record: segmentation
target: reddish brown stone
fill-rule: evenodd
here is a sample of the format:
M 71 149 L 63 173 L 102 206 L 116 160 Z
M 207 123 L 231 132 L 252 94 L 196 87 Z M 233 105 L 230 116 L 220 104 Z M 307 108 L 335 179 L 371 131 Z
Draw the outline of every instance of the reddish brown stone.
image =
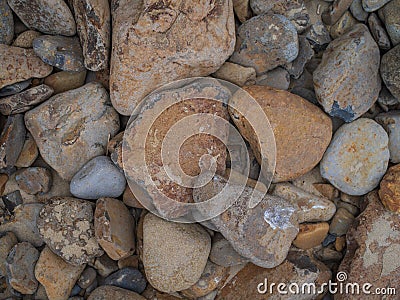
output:
M 380 198 L 385 207 L 394 212 L 400 213 L 400 164 L 397 164 L 389 169 L 380 184 L 379 195 Z

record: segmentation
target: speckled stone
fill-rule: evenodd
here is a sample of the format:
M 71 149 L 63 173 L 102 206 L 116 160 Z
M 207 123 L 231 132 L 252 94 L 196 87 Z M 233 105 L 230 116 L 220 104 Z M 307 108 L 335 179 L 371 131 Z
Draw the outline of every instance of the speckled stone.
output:
M 45 205 L 42 209 L 37 220 L 38 229 L 44 240 L 50 249 L 69 263 L 76 266 L 85 264 L 94 258 L 103 254 L 103 250 L 99 246 L 95 238 L 93 222 L 93 208 L 90 202 L 78 199 L 67 197 L 60 198 L 54 197 L 50 203 Z
M 126 300 L 145 300 L 147 299 L 138 294 L 134 292 L 124 289 L 118 287 L 103 285 L 105 286 L 101 286 L 96 289 L 89 295 L 88 300 L 107 300 L 111 299 Z
M 38 56 L 46 63 L 50 65 L 58 68 L 65 71 L 69 71 L 80 72 L 85 70 L 83 59 L 82 47 L 81 46 L 78 38 L 74 37 L 53 36 L 49 35 L 43 35 L 33 40 L 33 49 Z
M 362 0 L 353 0 L 349 8 L 352 14 L 358 21 L 365 22 L 367 19 L 369 14 L 363 9 L 362 4 Z
M 378 45 L 380 49 L 385 50 L 389 50 L 391 47 L 390 39 L 381 21 L 375 13 L 371 13 L 368 19 L 368 23 L 371 33 Z
M 160 4 L 153 1 L 138 2 L 140 1 L 122 0 L 112 7 L 113 24 L 113 49 L 111 57 L 110 90 L 112 103 L 119 113 L 126 115 L 130 115 L 135 107 L 142 101 L 145 96 L 161 85 L 180 79 L 195 76 L 206 76 L 216 71 L 228 58 L 234 50 L 235 38 L 234 15 L 232 7 L 232 1 L 224 0 L 209 1 L 187 0 L 183 2 L 171 2 Z
M 198 224 L 188 224 L 169 222 L 157 217 L 150 213 L 144 217 L 143 232 L 143 264 L 147 279 L 152 286 L 161 291 L 166 292 L 180 291 L 188 288 L 193 285 L 199 280 L 206 265 L 211 246 L 211 239 L 207 232 Z
M 18 172 L 15 178 L 17 183 L 21 190 L 22 190 L 29 194 L 47 193 L 50 189 L 52 184 L 52 176 L 51 171 L 45 168 L 39 167 L 31 167 L 22 170 Z
M 337 22 L 340 18 L 347 10 L 350 6 L 353 1 L 354 0 L 334 0 L 332 4 L 330 5 L 329 9 L 323 12 L 322 15 L 322 19 L 326 25 L 332 25 Z
M 391 111 L 387 113 L 382 113 L 376 116 L 376 121 L 383 126 L 383 127 L 387 132 L 389 137 L 389 141 L 390 161 L 394 163 L 400 163 L 400 111 Z
M 0 44 L 9 44 L 12 42 L 14 35 L 14 24 L 13 15 L 11 10 L 6 0 L 0 2 Z
M 400 44 L 383 55 L 381 62 L 380 71 L 383 81 L 388 89 L 395 98 L 400 99 L 400 59 Z
M 377 123 L 371 119 L 361 118 L 353 122 L 341 126 L 336 132 L 320 164 L 321 171 L 321 175 L 337 188 L 341 191 L 351 195 L 363 195 L 376 188 L 386 171 L 389 159 L 388 136 L 384 129 Z
M 278 3 L 282 1 L 283 0 L 250 0 L 250 6 L 255 15 L 259 15 L 263 14 L 271 10 L 275 3 Z
M 282 1 L 269 1 L 270 3 L 274 3 L 273 8 L 272 6 L 271 12 L 282 15 L 289 19 L 295 27 L 299 34 L 303 33 L 310 25 L 310 17 L 307 9 L 305 5 L 305 1 L 301 0 L 286 0 Z
M 333 39 L 335 39 L 352 29 L 352 28 L 355 24 L 359 23 L 351 14 L 348 10 L 343 15 L 336 23 L 332 25 L 330 29 L 330 33 Z
M 279 66 L 293 61 L 298 55 L 299 48 L 296 29 L 292 23 L 284 16 L 275 14 L 269 15 L 267 14 L 254 17 L 241 25 L 238 30 L 238 34 L 235 52 L 230 56 L 230 61 L 248 67 L 253 67 L 258 74 L 271 70 Z
M 225 267 L 229 267 L 238 265 L 243 264 L 248 262 L 248 259 L 244 257 L 237 253 L 228 240 L 225 239 L 220 233 L 216 233 L 212 239 L 212 245 L 210 254 L 209 259 L 216 264 Z
M 44 62 L 36 55 L 32 49 L 26 49 L 0 44 L 0 88 L 29 79 L 33 77 L 44 78 L 52 72 L 53 68 Z
M 393 45 L 395 46 L 399 44 L 400 42 L 400 21 L 398 17 L 400 13 L 400 0 L 392 0 L 379 10 L 379 15 L 385 26 L 390 38 Z
M 358 24 L 345 34 L 331 42 L 323 55 L 321 63 L 313 73 L 313 78 L 316 95 L 319 102 L 327 113 L 334 117 L 338 117 L 347 122 L 351 122 L 359 117 L 370 109 L 378 97 L 381 86 L 379 74 L 380 53 L 377 45 L 366 26 L 362 24 Z
M 108 156 L 97 156 L 85 164 L 73 177 L 70 184 L 70 190 L 73 195 L 79 198 L 86 199 L 98 199 L 104 197 L 119 197 L 124 192 L 126 184 L 125 176 L 115 165 Z
M 81 72 L 75 72 L 63 71 L 52 74 L 45 78 L 44 83 L 49 86 L 54 90 L 54 94 L 57 94 L 71 90 L 76 89 L 84 85 L 87 71 L 85 70 Z
M 380 199 L 384 206 L 390 210 L 400 214 L 400 164 L 397 164 L 389 169 L 383 178 L 380 184 L 379 195 Z
M 362 0 L 362 5 L 363 9 L 367 12 L 372 12 L 377 10 L 382 7 L 387 3 L 391 1 L 392 0 Z
M 105 89 L 98 83 L 90 83 L 80 88 L 56 95 L 32 110 L 25 114 L 25 123 L 34 138 L 43 159 L 54 169 L 58 172 L 63 179 L 69 180 L 91 159 L 97 156 L 105 154 L 107 142 L 109 135 L 114 136 L 119 129 L 119 118 L 117 112 L 109 105 L 109 97 Z M 49 110 L 53 111 L 51 115 L 47 114 Z M 67 117 L 69 122 L 64 123 Z
M 18 35 L 17 37 L 12 44 L 12 45 L 16 47 L 27 48 L 32 48 L 34 39 L 35 39 L 43 34 L 34 30 L 27 30 Z
M 8 3 L 12 9 L 26 26 L 44 33 L 56 35 L 64 35 L 71 36 L 75 34 L 76 30 L 75 22 L 72 14 L 66 3 L 62 0 L 8 0 Z
M 104 284 L 107 285 L 111 285 L 126 289 L 140 294 L 145 290 L 147 282 L 146 278 L 142 274 L 139 270 L 132 268 L 125 268 L 113 273 L 106 278 L 105 277 Z
M 22 114 L 15 115 L 9 116 L 0 136 L 0 168 L 9 168 L 14 166 L 22 150 L 25 140 L 26 130 Z

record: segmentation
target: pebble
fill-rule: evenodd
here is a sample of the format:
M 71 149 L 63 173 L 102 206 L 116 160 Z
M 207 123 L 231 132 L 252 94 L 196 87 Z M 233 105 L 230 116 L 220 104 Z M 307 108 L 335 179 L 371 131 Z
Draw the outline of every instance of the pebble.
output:
M 277 3 L 281 2 L 283 0 L 250 0 L 250 6 L 255 15 L 259 15 L 263 14 L 271 10 L 273 6 Z
M 8 117 L 6 123 L 0 136 L 0 167 L 1 169 L 14 167 L 17 160 L 22 150 L 25 140 L 26 130 L 24 122 L 24 118 L 22 114 L 16 114 Z
M 131 190 L 128 185 L 127 185 L 123 194 L 123 200 L 124 204 L 130 207 L 139 208 L 144 208 L 144 206 L 137 200 L 135 196 Z
M 381 21 L 375 13 L 371 13 L 368 19 L 368 23 L 371 33 L 374 38 L 380 49 L 385 50 L 390 50 L 391 46 L 390 39 Z
M 390 38 L 393 45 L 394 46 L 398 45 L 400 42 L 400 21 L 398 17 L 400 13 L 400 0 L 392 0 L 379 10 L 379 16 L 385 25 L 387 32 L 388 33 Z
M 242 23 L 251 18 L 252 14 L 252 12 L 250 8 L 250 3 L 249 5 L 250 0 L 233 0 L 233 8 L 236 15 L 240 22 Z
M 35 277 L 45 288 L 48 299 L 52 299 L 67 300 L 75 284 L 86 265 L 75 266 L 66 262 L 60 257 L 52 252 L 49 247 L 45 247 L 42 251 L 35 267 Z
M 80 72 L 85 70 L 83 59 L 82 49 L 78 38 L 74 37 L 53 36 L 49 35 L 43 35 L 33 40 L 33 49 L 38 56 L 46 63 L 50 65 L 58 68 L 65 71 L 69 71 Z
M 300 97 L 285 91 L 275 90 L 266 86 L 250 86 L 244 88 L 258 103 L 263 109 L 268 118 L 275 136 L 276 150 L 276 167 L 273 182 L 281 182 L 291 180 L 308 172 L 318 164 L 331 139 L 332 129 L 331 120 L 319 108 Z M 259 163 L 264 159 L 271 155 L 270 153 L 260 153 L 256 136 L 252 127 L 254 124 L 250 126 L 246 118 L 231 109 L 230 112 L 232 119 L 242 135 L 249 143 L 254 152 Z M 239 93 L 236 93 L 230 101 L 234 107 L 240 108 L 243 104 Z M 260 123 L 258 128 L 265 128 L 264 120 L 255 120 Z M 260 137 L 260 140 L 264 140 L 269 137 Z M 241 111 L 246 111 L 247 108 L 242 107 Z
M 135 220 L 123 202 L 119 200 L 111 198 L 102 198 L 96 201 L 96 208 L 94 218 L 94 224 L 95 234 L 97 241 L 111 259 L 118 260 L 129 256 L 133 254 L 135 250 Z
M 110 9 L 110 3 L 106 0 L 86 0 L 82 1 L 74 0 L 73 5 L 77 29 L 77 30 L 83 50 L 84 64 L 87 69 L 94 71 L 98 71 L 107 67 L 109 55 L 110 43 L 111 20 Z
M 210 219 L 212 223 L 231 244 L 234 249 L 241 255 L 248 259 L 253 263 L 265 268 L 272 268 L 282 263 L 286 257 L 292 242 L 295 238 L 298 232 L 298 226 L 296 213 L 296 207 L 286 200 L 275 196 L 265 195 L 259 204 L 253 208 L 249 208 L 253 193 L 259 192 L 249 187 L 244 187 L 244 191 L 240 195 L 241 187 L 242 186 L 238 185 L 225 192 L 227 198 L 236 199 L 232 206 L 218 216 Z M 214 175 L 213 179 L 205 185 L 199 188 L 194 189 L 193 196 L 196 203 L 204 202 L 221 192 L 227 180 L 220 176 Z
M 330 7 L 329 6 L 329 10 L 323 12 L 322 15 L 322 19 L 326 25 L 332 25 L 336 23 L 340 18 L 347 10 L 350 6 L 353 1 L 354 0 L 334 0 Z
M 293 245 L 301 249 L 305 250 L 310 249 L 317 246 L 321 244 L 327 235 L 329 230 L 329 224 L 325 222 L 319 223 L 299 224 L 299 232 L 296 238 L 293 242 Z
M 0 64 L 2 67 L 0 73 L 0 88 L 29 79 L 32 77 L 42 78 L 47 76 L 51 73 L 53 68 L 45 63 L 36 55 L 32 49 L 26 49 L 0 44 Z M 21 87 L 17 87 L 17 92 L 19 92 Z M 16 93 L 13 88 L 12 94 Z M 3 96 L 9 95 L 8 92 L 7 94 L 3 94 Z
M 158 290 L 164 292 L 171 292 L 184 290 L 195 284 L 200 278 L 206 265 L 211 246 L 211 239 L 208 233 L 198 224 L 189 224 L 169 222 L 157 217 L 150 213 L 144 217 L 143 230 L 143 264 L 147 279 L 152 286 Z M 162 243 L 163 247 L 159 247 Z
M 337 237 L 335 241 L 335 247 L 336 251 L 340 251 L 339 252 L 343 251 L 343 250 L 346 246 L 346 236 L 340 236 L 342 237 Z
M 342 192 L 341 195 L 340 200 L 344 202 L 348 203 L 359 208 L 360 208 L 363 200 L 363 197 L 361 196 L 354 196 L 346 194 Z
M 33 203 L 29 204 L 22 204 L 16 207 L 13 212 L 14 216 L 12 220 L 8 222 L 4 223 L 0 225 L 0 232 L 4 232 L 9 231 L 13 232 L 17 237 L 19 242 L 23 242 L 25 241 L 31 243 L 33 246 L 38 247 L 42 246 L 44 242 L 40 234 L 36 224 L 39 213 L 43 206 L 43 204 L 37 203 Z
M 325 263 L 326 264 L 336 263 L 340 262 L 343 258 L 343 254 L 333 249 L 334 246 L 332 244 L 332 249 L 327 247 L 324 247 L 319 250 L 315 252 L 315 258 Z
M 25 25 L 31 29 L 35 29 L 44 33 L 56 35 L 64 35 L 71 36 L 75 35 L 76 27 L 73 16 L 67 4 L 62 0 L 8 0 L 8 3 L 12 9 Z
M 339 236 L 345 235 L 350 227 L 354 221 L 354 217 L 347 209 L 340 207 L 337 211 L 331 222 L 329 230 L 330 233 L 334 235 Z
M 392 0 L 362 0 L 362 4 L 363 8 L 366 12 L 373 12 L 384 6 L 387 3 L 391 1 Z
M 183 1 L 181 5 L 159 6 L 152 6 L 150 2 L 142 6 L 139 2 L 134 5 L 129 0 L 120 1 L 112 10 L 113 22 L 113 49 L 111 56 L 110 91 L 112 103 L 119 113 L 125 115 L 130 115 L 144 97 L 158 87 L 178 79 L 196 76 L 206 76 L 217 71 L 233 52 L 235 44 L 235 32 L 234 15 L 231 1 L 215 1 L 211 2 L 192 0 Z M 126 20 L 132 20 L 128 25 Z
M 0 18 L 1 22 L 0 31 L 0 44 L 5 44 L 9 45 L 12 41 L 14 36 L 14 24 L 13 15 L 11 10 L 7 2 L 8 1 L 1 1 L 0 6 Z
M 256 76 L 256 72 L 254 68 L 250 67 L 244 67 L 240 65 L 229 62 L 225 62 L 213 75 L 215 77 L 224 80 L 228 81 L 239 86 L 250 85 L 255 83 Z
M 12 46 L 24 48 L 33 48 L 33 43 L 34 39 L 35 39 L 42 35 L 43 34 L 39 32 L 34 30 L 27 30 L 18 35 L 17 37 L 12 44 Z
M 327 221 L 331 219 L 335 213 L 336 208 L 333 202 L 323 197 L 312 194 L 289 183 L 280 183 L 275 185 L 272 191 L 272 195 L 274 195 L 286 199 L 294 205 L 298 207 L 296 212 L 298 221 L 299 223 L 310 222 L 316 222 Z
M 381 201 L 385 207 L 394 212 L 400 213 L 400 187 L 399 189 L 400 183 L 400 164 L 396 164 L 398 165 L 393 166 L 388 170 L 380 184 L 379 195 Z
M 303 33 L 310 25 L 310 17 L 307 9 L 303 0 L 287 0 L 283 1 L 276 1 L 275 2 L 271 10 L 273 13 L 283 15 L 292 22 L 296 29 L 299 34 Z M 273 3 L 274 1 L 269 1 L 271 2 Z
M 328 235 L 327 235 L 322 243 L 322 246 L 325 247 L 326 247 L 331 244 L 335 242 L 337 238 L 336 236 L 328 233 Z
M 69 180 L 91 159 L 97 156 L 105 154 L 108 137 L 116 134 L 119 129 L 119 120 L 118 115 L 114 109 L 109 105 L 109 97 L 105 89 L 98 83 L 89 83 L 78 89 L 73 90 L 60 94 L 54 96 L 39 106 L 31 110 L 25 114 L 25 123 L 34 138 L 42 157 L 52 168 L 56 170 L 63 179 Z M 53 111 L 51 115 L 47 114 L 49 110 Z M 65 122 L 67 116 L 69 122 Z
M 12 288 L 19 292 L 23 294 L 34 294 L 38 286 L 38 282 L 35 277 L 34 272 L 35 264 L 39 257 L 39 251 L 33 246 L 27 242 L 23 242 L 15 245 L 10 252 L 7 258 L 7 271 L 8 281 Z
M 84 71 L 78 72 L 61 71 L 61 72 L 54 73 L 45 78 L 44 83 L 49 86 L 54 90 L 54 94 L 57 94 L 82 87 L 85 83 L 85 80 L 87 72 L 85 69 Z
M 383 85 L 377 101 L 380 106 L 381 107 L 382 107 L 384 111 L 388 111 L 390 107 L 391 108 L 392 108 L 399 104 L 400 104 L 400 99 L 398 99 L 391 94 L 387 88 Z
M 90 267 L 87 267 L 82 273 L 79 278 L 77 282 L 80 288 L 85 289 L 87 288 L 96 280 L 97 274 L 96 270 Z
M 256 77 L 256 85 L 267 86 L 280 90 L 288 90 L 290 83 L 290 75 L 287 70 L 281 67 L 278 67 L 261 75 Z
M 8 255 L 11 250 L 18 242 L 17 238 L 13 232 L 9 231 L 7 232 L 1 232 L 0 235 L 0 278 L 8 276 L 7 275 L 7 267 L 6 260 Z
M 339 190 L 338 190 L 333 186 L 331 184 L 321 183 L 314 183 L 313 185 L 318 192 L 323 196 L 327 198 L 332 201 L 333 201 L 338 198 L 339 198 Z
M 354 122 L 341 126 L 336 132 L 320 164 L 321 175 L 337 188 L 341 191 L 350 195 L 363 195 L 376 188 L 386 171 L 389 159 L 388 138 L 387 134 L 383 128 L 373 120 L 364 118 L 360 118 Z
M 400 73 L 398 72 L 400 65 L 400 45 L 393 48 L 382 56 L 381 64 L 380 69 L 381 76 L 386 86 L 392 95 L 398 99 L 400 99 Z
M 376 121 L 381 124 L 388 134 L 389 138 L 389 143 L 390 161 L 393 163 L 400 163 L 400 111 L 391 111 L 387 113 L 382 113 L 376 116 Z
M 281 65 L 292 62 L 298 55 L 299 47 L 296 28 L 287 18 L 281 15 L 273 14 L 266 14 L 254 17 L 241 25 L 238 30 L 237 46 L 235 51 L 230 58 L 230 61 L 247 67 L 252 67 L 257 71 L 257 75 L 273 69 Z
M 358 215 L 360 211 L 358 207 L 352 204 L 342 201 L 337 201 L 336 205 L 338 209 L 339 208 L 344 208 L 348 211 L 354 216 L 356 216 Z
M 304 70 L 305 66 L 311 59 L 314 55 L 314 51 L 311 46 L 307 39 L 303 36 L 299 36 L 298 38 L 299 44 L 299 51 L 298 55 L 295 60 L 290 63 L 286 64 L 284 67 L 293 78 L 297 79 L 300 77 Z
M 364 10 L 362 4 L 362 0 L 353 0 L 349 8 L 352 14 L 357 20 L 362 22 L 366 22 L 369 15 L 369 13 Z
M 20 189 L 29 194 L 46 193 L 50 190 L 52 183 L 52 176 L 51 171 L 45 168 L 39 167 L 32 167 L 21 170 L 16 176 L 16 180 L 18 185 Z
M 95 269 L 96 269 L 100 276 L 105 277 L 109 276 L 112 273 L 118 270 L 118 266 L 116 261 L 113 260 L 105 254 L 96 259 L 93 265 Z
M 32 81 L 32 79 L 28 79 L 28 80 L 23 81 L 6 86 L 0 89 L 0 96 L 3 97 L 13 95 L 18 93 L 24 90 L 30 86 Z
M 89 295 L 88 300 L 105 300 L 109 299 L 128 300 L 145 300 L 147 299 L 134 292 L 128 290 L 113 286 L 109 286 L 105 285 L 106 286 L 101 286 L 96 289 Z
M 324 50 L 331 41 L 332 40 L 329 32 L 325 25 L 321 21 L 317 21 L 316 23 L 311 25 L 306 31 L 304 34 L 305 36 L 308 40 L 315 51 L 320 51 Z
M 121 269 L 129 267 L 133 268 L 138 269 L 139 263 L 139 256 L 137 255 L 134 255 L 118 260 L 118 268 Z
M 336 23 L 332 25 L 330 29 L 330 33 L 332 38 L 335 39 L 339 37 L 350 30 L 351 30 L 354 25 L 359 23 L 351 14 L 348 10 L 343 15 Z
M 55 253 L 61 257 L 67 262 L 76 266 L 82 265 L 103 254 L 103 250 L 99 246 L 95 236 L 93 222 L 93 209 L 91 203 L 83 200 L 67 197 L 55 197 L 41 209 L 37 222 L 37 226 L 41 235 L 49 248 Z
M 339 270 L 347 274 L 347 282 L 373 282 L 374 286 L 387 287 L 397 287 L 399 282 L 400 262 L 398 258 L 400 255 L 400 221 L 398 214 L 394 214 L 384 208 L 379 199 L 376 191 L 369 193 L 366 200 L 367 204 L 366 208 L 357 219 L 355 226 L 351 228 L 347 235 L 347 250 L 344 258 L 340 265 Z M 348 299 L 347 295 L 337 295 L 339 300 Z
M 39 154 L 39 152 L 36 144 L 30 132 L 27 132 L 26 135 L 24 144 L 19 156 L 15 164 L 15 167 L 22 168 L 26 168 L 31 166 L 37 158 Z
M 97 156 L 86 163 L 74 176 L 71 181 L 70 188 L 71 193 L 78 198 L 87 199 L 98 199 L 104 197 L 119 197 L 124 192 L 126 184 L 125 176 L 115 165 L 108 156 Z
M 214 263 L 223 267 L 229 267 L 244 264 L 248 262 L 248 259 L 244 257 L 237 253 L 228 240 L 225 239 L 220 233 L 216 233 L 212 239 L 212 245 L 209 260 Z
M 378 69 L 380 57 L 379 48 L 370 34 L 368 28 L 362 24 L 357 24 L 349 31 L 330 43 L 323 55 L 321 63 L 314 72 L 313 76 L 315 91 L 319 102 L 327 113 L 334 117 L 338 117 L 347 122 L 351 122 L 359 117 L 370 109 L 378 97 L 381 86 Z M 340 87 L 336 84 L 340 81 Z
M 41 84 L 41 85 L 33 87 L 20 93 L 16 94 L 0 99 L 0 112 L 4 115 L 8 115 L 22 113 L 32 109 L 35 105 L 40 103 L 48 99 L 53 93 L 53 89 L 45 84 Z
M 132 268 L 124 268 L 110 275 L 105 279 L 104 284 L 107 285 L 111 285 L 133 291 L 140 294 L 145 290 L 147 282 L 145 277 L 143 276 L 141 272 L 136 269 Z

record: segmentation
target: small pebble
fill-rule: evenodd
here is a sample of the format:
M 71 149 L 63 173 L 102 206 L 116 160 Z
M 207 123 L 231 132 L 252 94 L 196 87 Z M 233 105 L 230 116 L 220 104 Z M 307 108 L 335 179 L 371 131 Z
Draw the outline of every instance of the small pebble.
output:
M 362 0 L 362 4 L 363 8 L 366 12 L 372 12 L 377 10 L 382 7 L 387 3 L 391 1 L 392 0 Z
M 288 89 L 290 82 L 290 75 L 287 70 L 281 67 L 278 67 L 265 73 L 259 76 L 257 76 L 256 81 L 256 85 L 267 86 L 281 90 L 288 90 Z
M 354 0 L 351 4 L 350 6 L 350 10 L 353 16 L 359 21 L 363 22 L 367 21 L 367 20 L 369 13 L 364 10 L 362 4 L 362 0 Z
M 36 144 L 32 136 L 29 132 L 28 133 L 27 131 L 25 140 L 24 145 L 18 158 L 15 164 L 16 167 L 21 168 L 26 168 L 31 166 L 37 158 L 39 154 L 39 152 Z
M 139 263 L 139 259 L 138 255 L 134 255 L 118 260 L 118 268 L 121 269 L 129 267 L 132 268 L 138 269 Z
M 354 216 L 356 216 L 358 215 L 360 211 L 358 207 L 346 202 L 342 201 L 338 201 L 336 205 L 338 209 L 340 208 L 344 208 Z
M 335 242 L 337 237 L 336 236 L 332 234 L 328 234 L 323 241 L 322 244 L 323 247 L 326 247 L 331 244 Z
M 329 224 L 325 222 L 319 223 L 299 224 L 299 232 L 296 238 L 293 242 L 293 245 L 301 249 L 305 250 L 310 249 L 319 245 L 323 242 L 327 235 L 329 230 Z
M 252 12 L 250 8 L 249 0 L 233 0 L 233 5 L 234 11 L 237 17 L 241 23 L 242 23 L 251 18 L 252 14 Z
M 116 261 L 113 260 L 105 254 L 96 259 L 93 265 L 94 267 L 97 271 L 102 277 L 106 277 L 108 276 L 112 273 L 118 270 L 118 266 Z
M 335 241 L 335 247 L 336 251 L 337 251 L 341 252 L 346 246 L 346 237 L 344 236 L 340 236 L 342 237 L 337 237 Z
M 61 71 L 50 75 L 45 78 L 44 83 L 49 86 L 54 90 L 54 94 L 58 94 L 61 93 L 78 88 L 84 85 L 87 72 L 85 69 L 84 71 L 78 72 Z
M 322 183 L 314 183 L 313 185 L 318 192 L 323 196 L 333 201 L 339 197 L 339 192 L 335 187 L 330 184 Z
M 27 48 L 32 48 L 34 39 L 35 39 L 42 35 L 40 32 L 32 30 L 27 30 L 18 35 L 18 37 L 14 40 L 15 41 L 11 44 L 16 47 Z
M 255 13 L 253 14 L 259 15 L 263 14 L 269 11 L 273 7 L 275 3 L 278 3 L 282 0 L 251 0 L 249 1 L 251 9 Z
M 353 1 L 354 0 L 334 0 L 330 7 L 330 9 L 322 13 L 322 19 L 326 25 L 332 25 L 334 24 L 340 19 L 350 6 Z
M 46 193 L 50 190 L 52 183 L 52 176 L 51 171 L 45 168 L 37 167 L 31 167 L 22 170 L 16 175 L 16 179 L 17 183 L 21 190 L 29 194 Z
M 339 37 L 350 30 L 354 25 L 358 23 L 358 21 L 353 17 L 349 11 L 346 11 L 343 15 L 335 24 L 331 26 L 330 33 L 333 39 L 335 39 Z
M 95 281 L 97 276 L 97 273 L 94 268 L 88 267 L 81 273 L 80 277 L 77 282 L 77 283 L 82 289 L 86 289 L 87 288 Z
M 345 235 L 352 224 L 355 218 L 354 217 L 347 209 L 343 208 L 338 208 L 338 209 L 330 224 L 329 233 L 334 234 L 332 235 L 340 236 Z
M 371 13 L 368 19 L 368 23 L 371 33 L 378 45 L 380 49 L 385 50 L 389 50 L 391 47 L 391 45 L 389 37 L 381 21 L 375 13 Z
M 32 82 L 32 79 L 28 79 L 23 81 L 8 85 L 0 89 L 0 97 L 2 97 L 14 95 L 21 92 L 30 86 Z
M 285 1 L 279 1 L 273 2 L 275 1 L 269 1 L 270 3 L 274 3 L 274 5 L 271 10 L 273 13 L 282 15 L 289 19 L 295 27 L 298 33 L 299 34 L 303 33 L 310 25 L 310 17 L 307 9 L 305 4 L 303 0 L 287 0 Z
M 308 41 L 304 36 L 300 36 L 298 37 L 299 43 L 299 51 L 298 55 L 295 60 L 285 65 L 284 67 L 289 73 L 292 77 L 296 79 L 300 77 L 304 70 L 305 65 L 307 64 L 314 55 L 314 52 L 312 48 L 310 43 Z
M 226 61 L 213 75 L 215 77 L 224 80 L 228 81 L 239 86 L 250 85 L 255 83 L 256 76 L 256 72 L 254 68 L 250 67 L 244 67 L 238 64 L 231 63 Z
M 342 253 L 330 248 L 325 247 L 315 252 L 315 257 L 319 260 L 325 263 L 334 263 L 342 261 L 343 255 Z
M 105 279 L 104 284 L 107 285 L 111 285 L 126 289 L 140 294 L 145 290 L 147 282 L 146 278 L 142 274 L 141 272 L 136 269 L 132 268 L 124 268 L 110 275 Z

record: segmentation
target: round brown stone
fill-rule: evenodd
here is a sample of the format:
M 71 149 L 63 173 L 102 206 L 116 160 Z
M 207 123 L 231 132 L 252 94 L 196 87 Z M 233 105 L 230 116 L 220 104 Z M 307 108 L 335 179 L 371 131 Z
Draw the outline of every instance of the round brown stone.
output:
M 310 224 L 299 224 L 299 232 L 296 238 L 293 242 L 294 245 L 299 248 L 304 250 L 312 248 L 322 243 L 327 234 L 329 230 L 329 224 L 325 222 Z

